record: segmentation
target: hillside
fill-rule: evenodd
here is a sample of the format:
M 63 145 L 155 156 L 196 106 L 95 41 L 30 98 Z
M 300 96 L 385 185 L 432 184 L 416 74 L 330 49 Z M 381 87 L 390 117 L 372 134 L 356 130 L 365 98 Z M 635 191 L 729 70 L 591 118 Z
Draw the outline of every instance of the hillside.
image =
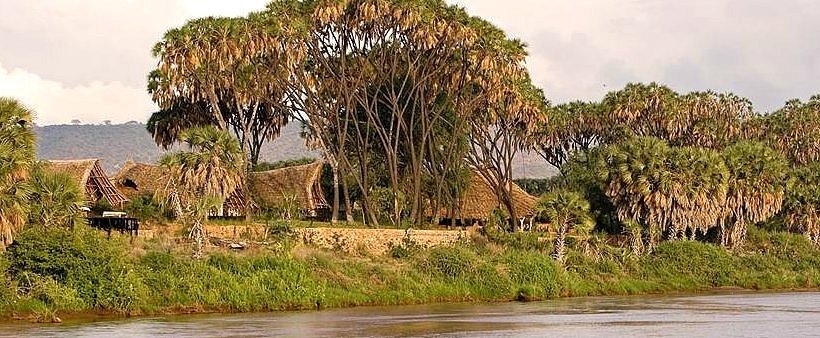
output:
M 64 159 L 101 158 L 106 170 L 110 173 L 116 172 L 126 160 L 151 163 L 157 161 L 165 151 L 154 143 L 144 124 L 131 122 L 124 124 L 102 125 L 54 125 L 34 127 L 38 137 L 38 159 Z M 264 146 L 260 157 L 264 161 L 274 161 L 307 157 L 318 157 L 319 153 L 308 150 L 299 136 L 299 124 L 289 124 L 283 131 L 280 137 Z M 544 177 L 555 172 L 535 154 L 521 156 L 516 160 L 514 169 L 517 177 Z

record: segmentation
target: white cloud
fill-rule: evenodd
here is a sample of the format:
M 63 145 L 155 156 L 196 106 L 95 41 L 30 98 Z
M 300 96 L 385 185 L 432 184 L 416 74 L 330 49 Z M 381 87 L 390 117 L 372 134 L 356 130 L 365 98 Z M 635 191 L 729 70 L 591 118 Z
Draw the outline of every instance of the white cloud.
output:
M 114 122 L 123 122 L 131 120 L 145 121 L 150 112 L 157 110 L 144 88 L 123 85 L 119 82 L 92 82 L 86 85 L 74 86 L 66 86 L 59 82 L 44 79 L 37 75 L 18 68 L 7 70 L 0 63 L 0 95 L 14 97 L 36 112 L 35 122 L 42 125 L 67 123 L 74 119 L 78 119 L 84 122 L 97 122 L 110 119 Z
M 792 97 L 805 98 L 820 91 L 816 75 L 820 72 L 820 39 L 815 38 L 820 29 L 820 0 L 696 0 L 680 1 L 658 0 L 506 0 L 446 0 L 465 6 L 470 14 L 483 17 L 530 45 L 528 64 L 534 79 L 554 103 L 577 99 L 594 100 L 628 82 L 659 81 L 681 91 L 709 89 L 732 92 L 750 98 L 760 110 L 771 110 Z M 268 0 L 38 0 L 16 1 L 0 0 L 0 64 L 0 95 L 26 95 L 25 100 L 38 108 L 42 123 L 65 122 L 75 118 L 90 122 L 144 120 L 152 109 L 144 90 L 146 74 L 157 62 L 150 57 L 150 49 L 166 30 L 182 25 L 188 19 L 205 16 L 236 16 L 263 9 Z

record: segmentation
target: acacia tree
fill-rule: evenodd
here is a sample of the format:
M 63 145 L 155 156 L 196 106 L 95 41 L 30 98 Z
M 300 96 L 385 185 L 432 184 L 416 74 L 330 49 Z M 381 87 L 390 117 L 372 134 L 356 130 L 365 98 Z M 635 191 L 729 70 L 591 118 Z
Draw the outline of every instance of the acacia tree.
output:
M 35 135 L 30 126 L 33 118 L 33 113 L 15 99 L 0 97 L 0 250 L 12 242 L 13 236 L 26 222 L 29 210 L 29 189 L 25 181 L 29 178 L 29 172 L 35 162 Z
M 499 202 L 505 209 L 514 228 L 518 221 L 518 212 L 512 199 L 512 187 L 513 181 L 512 162 L 517 153 L 531 148 L 535 126 L 540 119 L 544 119 L 545 99 L 541 90 L 535 87 L 528 76 L 517 80 L 498 98 L 490 98 L 480 110 L 488 109 L 468 118 L 470 129 L 470 147 L 466 157 L 469 164 L 487 181 L 494 191 Z
M 408 196 L 410 219 L 419 223 L 423 216 L 422 179 L 433 133 L 446 110 L 439 103 L 444 99 L 453 111 L 475 113 L 480 103 L 487 107 L 501 100 L 503 89 L 510 86 L 500 79 L 506 78 L 516 80 L 522 76 L 523 48 L 520 43 L 507 40 L 502 32 L 485 21 L 469 16 L 462 9 L 436 1 L 359 0 L 346 2 L 330 1 L 275 1 L 268 6 L 267 17 L 278 20 L 291 19 L 289 26 L 301 27 L 298 46 L 302 58 L 294 64 L 290 102 L 297 107 L 311 132 L 328 152 L 332 162 L 345 163 L 341 168 L 355 169 L 355 177 L 363 196 L 366 210 L 372 177 L 368 155 L 364 150 L 376 151 L 387 174 L 393 196 Z M 394 198 L 392 221 L 398 222 L 403 206 Z M 353 154 L 345 154 L 348 142 L 352 144 Z
M 202 258 L 204 235 L 203 224 L 209 213 L 216 208 L 221 206 L 223 201 L 236 191 L 242 184 L 242 174 L 244 166 L 242 150 L 237 140 L 228 133 L 211 126 L 191 129 L 180 134 L 180 140 L 188 145 L 190 150 L 166 154 L 160 161 L 161 165 L 169 169 L 171 173 L 168 193 L 174 194 L 181 210 L 183 222 L 189 223 L 190 229 L 189 236 L 195 240 L 194 258 Z
M 536 214 L 546 219 L 556 231 L 554 251 L 554 256 L 558 262 L 563 263 L 564 259 L 566 235 L 572 229 L 581 234 L 585 234 L 592 230 L 595 222 L 589 213 L 590 207 L 589 202 L 584 199 L 581 195 L 575 192 L 567 190 L 552 191 L 540 198 L 535 207 Z

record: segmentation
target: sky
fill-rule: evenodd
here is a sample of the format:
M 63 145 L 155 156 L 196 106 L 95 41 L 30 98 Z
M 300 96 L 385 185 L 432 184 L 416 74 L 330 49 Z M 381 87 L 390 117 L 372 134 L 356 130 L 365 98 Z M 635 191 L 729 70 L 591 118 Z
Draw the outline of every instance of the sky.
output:
M 806 99 L 820 91 L 820 1 L 812 0 L 483 0 L 447 0 L 466 8 L 470 14 L 483 17 L 505 30 L 511 37 L 520 38 L 529 45 L 528 68 L 534 80 L 554 104 L 575 100 L 599 100 L 606 92 L 619 89 L 629 82 L 661 82 L 680 92 L 709 89 L 721 92 L 731 92 L 750 99 L 759 111 L 777 110 L 787 99 Z M 0 96 L 14 96 L 36 112 L 39 125 L 68 123 L 76 119 L 86 123 L 145 121 L 157 108 L 146 92 L 146 75 L 156 64 L 149 51 L 167 29 L 182 25 L 189 19 L 205 16 L 238 16 L 264 8 L 265 0 L 0 0 Z

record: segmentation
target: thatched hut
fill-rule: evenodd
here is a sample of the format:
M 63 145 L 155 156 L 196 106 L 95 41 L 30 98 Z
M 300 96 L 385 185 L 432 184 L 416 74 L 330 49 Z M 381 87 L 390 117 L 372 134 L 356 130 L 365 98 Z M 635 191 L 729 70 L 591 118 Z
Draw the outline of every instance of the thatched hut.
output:
M 318 161 L 310 164 L 294 166 L 250 174 L 249 181 L 249 191 L 260 206 L 267 208 L 279 207 L 288 195 L 295 195 L 301 211 L 315 216 L 318 209 L 328 209 L 328 204 L 324 197 L 324 193 L 321 184 L 321 175 L 324 162 Z
M 85 159 L 83 160 L 57 160 L 49 161 L 47 165 L 47 169 L 53 172 L 64 173 L 77 182 L 78 186 L 85 189 L 87 202 L 92 204 L 104 199 L 113 206 L 120 208 L 129 200 L 110 180 L 102 168 L 98 159 Z
M 128 198 L 132 199 L 140 195 L 147 194 L 154 194 L 158 191 L 173 191 L 173 187 L 169 187 L 170 181 L 170 171 L 167 169 L 155 164 L 137 163 L 129 161 L 125 163 L 120 171 L 112 177 L 114 183 Z M 213 212 L 210 216 L 222 216 L 237 217 L 245 214 L 243 189 L 240 188 L 235 191 L 225 202 L 221 209 Z
M 462 195 L 461 201 L 451 216 L 451 211 L 446 208 L 442 208 L 439 213 L 440 219 L 451 220 L 453 219 L 461 221 L 463 225 L 467 220 L 484 220 L 488 218 L 494 209 L 499 208 L 504 209 L 502 204 L 499 201 L 493 189 L 486 179 L 476 171 L 472 171 L 469 185 Z M 537 198 L 530 195 L 517 185 L 512 182 L 512 200 L 517 212 L 520 217 L 529 217 L 533 215 Z

